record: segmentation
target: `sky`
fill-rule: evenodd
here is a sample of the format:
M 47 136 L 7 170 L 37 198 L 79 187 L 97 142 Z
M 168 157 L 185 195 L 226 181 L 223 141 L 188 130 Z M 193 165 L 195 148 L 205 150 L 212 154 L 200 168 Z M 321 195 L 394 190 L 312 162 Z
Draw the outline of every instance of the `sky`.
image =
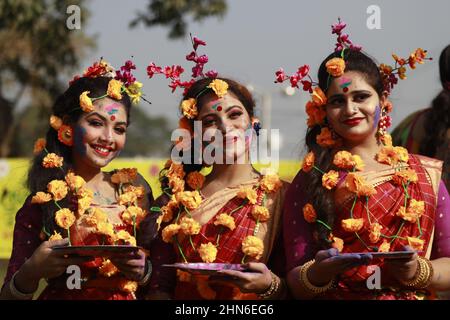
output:
M 450 10 L 450 1 L 436 0 L 423 1 L 413 0 L 343 0 L 339 1 L 263 0 L 228 0 L 228 10 L 223 19 L 209 18 L 200 23 L 190 23 L 187 31 L 207 42 L 207 46 L 199 49 L 210 57 L 206 69 L 217 69 L 220 75 L 232 78 L 252 87 L 257 103 L 256 113 L 266 126 L 268 117 L 264 117 L 262 110 L 270 111 L 271 129 L 279 129 L 280 137 L 279 149 L 281 159 L 299 159 L 304 149 L 304 137 L 306 129 L 304 106 L 310 95 L 298 91 L 292 96 L 283 95 L 283 86 L 274 83 L 274 72 L 282 66 L 288 74 L 295 72 L 300 65 L 309 64 L 314 76 L 321 61 L 333 50 L 336 37 L 331 35 L 331 26 L 340 16 L 347 24 L 346 30 L 352 41 L 363 46 L 363 50 L 376 59 L 380 63 L 392 63 L 392 52 L 404 57 L 418 47 L 425 48 L 434 59 L 407 73 L 407 79 L 400 82 L 389 97 L 394 104 L 393 127 L 410 113 L 428 106 L 433 98 L 440 90 L 438 60 L 441 50 L 450 43 L 448 14 Z M 180 64 L 189 71 L 193 64 L 186 62 L 185 57 L 192 49 L 189 37 L 178 40 L 168 40 L 168 28 L 139 26 L 133 29 L 129 28 L 129 22 L 135 18 L 137 12 L 146 10 L 147 0 L 120 1 L 116 0 L 93 0 L 87 4 L 91 15 L 85 24 L 82 16 L 82 29 L 87 35 L 95 36 L 96 48 L 87 55 L 82 63 L 83 69 L 102 56 L 114 66 L 119 66 L 132 56 L 137 66 L 136 78 L 144 84 L 143 91 L 152 104 L 142 103 L 138 108 L 144 108 L 150 116 L 166 116 L 170 121 L 171 128 L 175 128 L 179 117 L 178 108 L 181 97 L 181 90 L 172 94 L 164 77 L 148 79 L 146 75 L 146 66 L 151 62 L 161 65 Z M 381 28 L 372 30 L 367 27 L 367 21 L 371 15 L 367 10 L 370 5 L 379 6 Z

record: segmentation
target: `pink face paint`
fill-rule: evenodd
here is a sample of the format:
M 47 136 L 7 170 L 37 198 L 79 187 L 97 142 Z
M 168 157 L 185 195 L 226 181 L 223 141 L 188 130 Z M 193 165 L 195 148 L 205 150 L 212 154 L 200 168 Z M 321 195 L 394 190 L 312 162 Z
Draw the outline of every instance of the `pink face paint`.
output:
M 381 113 L 381 109 L 379 105 L 376 106 L 374 121 L 373 128 L 374 129 L 376 129 L 378 126 L 378 124 L 380 120 Z
M 339 84 L 340 88 L 342 88 L 344 92 L 348 92 L 349 89 L 347 88 L 351 85 L 352 81 L 352 80 L 343 76 L 339 78 Z
M 118 109 L 117 107 L 118 105 L 114 103 L 115 104 L 108 105 L 104 107 L 104 109 L 109 115 L 113 115 L 117 113 L 118 113 Z

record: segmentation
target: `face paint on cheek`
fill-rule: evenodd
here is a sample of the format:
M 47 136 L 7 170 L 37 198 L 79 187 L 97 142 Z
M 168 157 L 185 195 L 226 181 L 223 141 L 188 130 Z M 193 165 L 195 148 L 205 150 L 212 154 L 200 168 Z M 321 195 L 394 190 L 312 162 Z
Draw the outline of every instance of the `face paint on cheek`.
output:
M 374 119 L 373 129 L 375 130 L 378 126 L 379 121 L 380 119 L 381 113 L 381 109 L 379 105 L 376 106 L 376 107 Z
M 76 152 L 82 156 L 86 156 L 86 151 L 87 153 L 86 147 L 84 143 L 84 136 L 85 138 L 87 132 L 85 128 L 80 126 L 76 126 L 74 132 L 74 148 Z

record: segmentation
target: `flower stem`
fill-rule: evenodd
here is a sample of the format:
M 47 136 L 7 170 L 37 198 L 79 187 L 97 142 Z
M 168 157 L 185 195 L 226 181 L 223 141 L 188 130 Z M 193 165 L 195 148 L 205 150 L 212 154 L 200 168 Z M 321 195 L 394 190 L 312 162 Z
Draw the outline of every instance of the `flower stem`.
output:
M 318 219 L 315 221 L 320 224 L 321 224 L 330 231 L 332 231 L 332 228 L 329 226 L 324 222 Z
M 176 235 L 172 236 L 175 238 L 175 241 L 179 250 L 180 253 L 185 263 L 187 263 L 188 262 L 184 254 L 180 244 L 177 238 L 176 239 Z

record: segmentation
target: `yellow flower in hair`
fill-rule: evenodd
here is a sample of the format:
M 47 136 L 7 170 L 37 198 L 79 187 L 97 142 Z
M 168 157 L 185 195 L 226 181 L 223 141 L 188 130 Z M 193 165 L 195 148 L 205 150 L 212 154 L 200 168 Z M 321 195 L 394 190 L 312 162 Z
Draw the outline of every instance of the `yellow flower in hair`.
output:
M 260 206 L 254 206 L 252 210 L 252 215 L 254 219 L 258 221 L 263 222 L 267 221 L 270 217 L 270 213 L 266 207 Z
M 276 192 L 282 187 L 282 183 L 277 174 L 265 174 L 261 180 L 261 187 L 264 191 L 269 193 Z
M 230 229 L 230 230 L 234 230 L 236 228 L 235 221 L 233 217 L 225 213 L 222 213 L 217 216 L 214 222 L 214 225 L 221 225 Z
M 108 84 L 107 95 L 112 98 L 117 100 L 121 100 L 122 98 L 121 92 L 122 88 L 122 82 L 118 80 L 114 79 L 111 79 Z
M 53 198 L 55 201 L 59 201 L 65 198 L 68 192 L 67 184 L 64 181 L 60 180 L 53 180 L 47 184 L 47 190 L 51 195 L 52 193 Z
M 180 221 L 180 227 L 182 232 L 186 235 L 195 235 L 199 233 L 201 228 L 201 227 L 199 223 L 193 219 L 188 217 L 183 217 Z
M 326 104 L 327 102 L 327 98 L 325 94 L 323 92 L 320 87 L 316 87 L 313 89 L 313 93 L 311 95 L 313 102 L 317 104 L 315 105 L 321 106 Z
M 64 229 L 68 229 L 72 226 L 76 219 L 74 213 L 70 210 L 66 208 L 65 208 L 58 210 L 55 215 L 55 220 L 58 226 L 59 226 Z
M 94 111 L 94 107 L 91 98 L 87 95 L 91 92 L 89 91 L 84 91 L 79 97 L 80 106 L 83 111 L 87 113 Z
M 346 67 L 345 61 L 341 58 L 337 58 L 337 57 L 329 60 L 326 64 L 327 71 L 331 76 L 335 77 L 339 77 L 343 75 L 345 70 L 345 65 Z
M 62 119 L 54 115 L 51 115 L 50 118 L 49 123 L 50 121 L 50 126 L 55 130 L 57 131 L 61 127 L 63 123 Z
M 181 104 L 181 109 L 184 116 L 189 119 L 194 119 L 198 114 L 198 112 L 196 104 L 197 103 L 196 99 L 192 98 L 188 98 L 188 99 L 183 100 Z
M 178 233 L 180 229 L 180 225 L 176 224 L 171 224 L 167 226 L 162 230 L 162 237 L 163 241 L 167 243 L 171 243 L 173 241 L 173 237 Z
M 135 104 L 139 103 L 142 93 L 141 89 L 143 85 L 143 84 L 137 81 L 134 82 L 134 83 L 128 86 L 125 90 L 128 95 L 130 98 L 133 104 Z
M 64 158 L 57 155 L 54 153 L 48 153 L 44 158 L 42 162 L 43 167 L 46 168 L 57 168 L 62 167 Z
M 115 265 L 108 259 L 105 259 L 102 264 L 99 268 L 99 272 L 102 276 L 109 277 L 113 276 L 114 275 L 119 271 Z
M 248 236 L 243 240 L 242 245 L 242 251 L 243 251 L 245 255 L 247 255 L 256 259 L 260 259 L 264 251 L 264 245 L 262 240 L 254 236 Z
M 54 234 L 49 237 L 48 241 L 52 241 L 61 240 L 63 239 L 60 233 L 59 233 L 55 231 L 54 230 Z
M 52 200 L 52 196 L 50 194 L 43 192 L 37 192 L 35 196 L 32 197 L 31 203 L 33 204 L 35 203 L 40 204 L 48 202 L 51 200 Z
M 217 254 L 217 248 L 210 242 L 206 243 L 208 244 L 201 244 L 199 248 L 198 247 L 198 252 L 203 262 L 204 261 L 206 263 L 211 263 L 215 261 Z
M 257 198 L 257 192 L 250 187 L 241 187 L 236 196 L 242 199 L 248 199 L 249 203 L 252 204 L 256 204 Z
M 34 155 L 36 155 L 40 153 L 46 146 L 46 140 L 44 138 L 40 138 L 38 139 L 37 139 L 34 145 L 34 149 L 33 151 Z
M 207 87 L 207 88 L 211 88 L 219 98 L 222 98 L 226 93 L 227 95 L 228 87 L 229 87 L 227 82 L 224 81 L 219 79 L 214 79 Z

